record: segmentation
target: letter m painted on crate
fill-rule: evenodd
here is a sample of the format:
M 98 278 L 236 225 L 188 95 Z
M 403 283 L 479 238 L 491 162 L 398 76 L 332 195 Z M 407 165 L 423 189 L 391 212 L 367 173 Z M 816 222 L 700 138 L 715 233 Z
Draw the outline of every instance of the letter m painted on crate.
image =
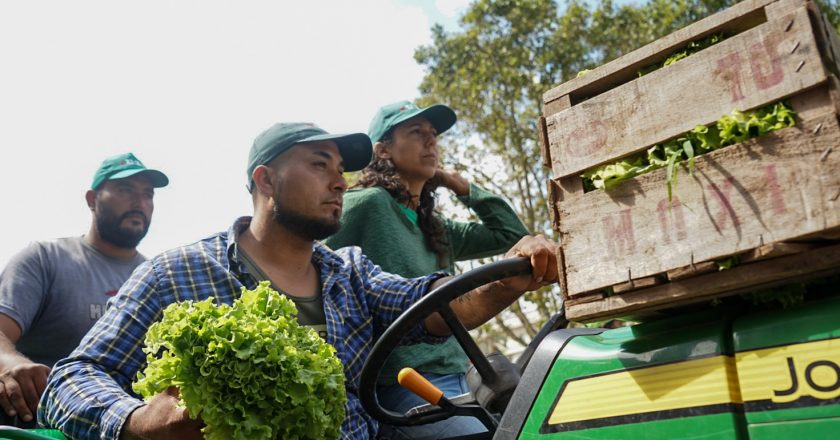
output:
M 635 252 L 635 243 L 632 218 L 630 209 L 625 209 L 614 215 L 610 215 L 603 218 L 604 233 L 605 241 L 612 255 L 627 255 Z

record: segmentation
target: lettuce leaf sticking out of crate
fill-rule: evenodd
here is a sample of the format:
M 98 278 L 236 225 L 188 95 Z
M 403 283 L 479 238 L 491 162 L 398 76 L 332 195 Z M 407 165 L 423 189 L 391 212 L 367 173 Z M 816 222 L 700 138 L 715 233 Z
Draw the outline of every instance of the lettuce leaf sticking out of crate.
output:
M 726 146 L 735 144 L 795 125 L 795 114 L 785 102 L 777 102 L 752 111 L 744 112 L 735 110 L 729 115 L 723 115 L 714 125 L 704 126 L 700 125 L 682 135 L 661 144 L 654 145 L 643 153 L 628 157 L 614 163 L 605 165 L 588 170 L 582 174 L 585 190 L 608 189 L 623 181 L 663 167 L 667 169 L 667 190 L 670 201 L 677 183 L 678 165 L 686 160 L 690 174 L 693 170 L 695 157 L 702 155 Z

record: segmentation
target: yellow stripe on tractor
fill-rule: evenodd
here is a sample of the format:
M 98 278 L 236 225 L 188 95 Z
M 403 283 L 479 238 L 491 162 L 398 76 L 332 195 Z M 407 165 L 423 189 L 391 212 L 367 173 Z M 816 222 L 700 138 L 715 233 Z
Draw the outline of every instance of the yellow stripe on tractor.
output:
M 740 353 L 736 354 L 736 359 L 741 390 L 745 401 L 770 401 L 777 404 L 788 403 L 807 396 L 822 400 L 834 399 L 840 396 L 840 342 L 839 338 L 782 346 Z
M 550 425 L 660 411 L 741 402 L 735 371 L 734 359 L 726 355 L 612 373 L 574 380 L 567 383 L 553 409 L 548 421 Z

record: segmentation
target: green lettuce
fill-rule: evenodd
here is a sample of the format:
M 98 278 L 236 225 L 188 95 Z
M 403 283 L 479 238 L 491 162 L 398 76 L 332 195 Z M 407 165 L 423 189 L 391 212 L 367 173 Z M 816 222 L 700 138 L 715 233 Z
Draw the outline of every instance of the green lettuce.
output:
M 189 409 L 191 417 L 201 418 L 206 425 L 203 432 L 206 439 L 313 439 L 336 438 L 345 415 L 346 398 L 343 369 L 333 347 L 320 338 L 315 331 L 298 323 L 296 306 L 263 282 L 253 292 L 242 288 L 242 295 L 231 305 L 214 305 L 212 298 L 201 301 L 187 301 L 170 305 L 163 311 L 163 319 L 150 327 L 145 339 L 148 365 L 133 385 L 134 391 L 148 399 L 172 386 L 179 387 L 181 403 Z
M 783 102 L 776 102 L 752 111 L 743 112 L 735 110 L 729 115 L 724 115 L 714 124 L 707 126 L 699 125 L 690 131 L 670 140 L 653 146 L 644 152 L 614 162 L 587 170 L 582 175 L 585 190 L 608 189 L 621 182 L 659 168 L 666 168 L 666 181 L 668 196 L 670 200 L 677 182 L 678 167 L 680 163 L 686 162 L 690 173 L 693 173 L 695 157 L 731 145 L 762 136 L 771 132 L 795 125 L 795 112 Z

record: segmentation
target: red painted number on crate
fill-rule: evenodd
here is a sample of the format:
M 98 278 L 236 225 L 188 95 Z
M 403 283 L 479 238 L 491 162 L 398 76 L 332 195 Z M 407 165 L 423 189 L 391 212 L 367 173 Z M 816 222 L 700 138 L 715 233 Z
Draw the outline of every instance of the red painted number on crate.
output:
M 593 121 L 590 125 L 577 128 L 572 131 L 566 139 L 565 148 L 567 154 L 576 157 L 583 157 L 588 156 L 602 149 L 607 143 L 608 132 L 606 124 L 601 121 Z
M 688 209 L 689 215 L 708 215 L 708 219 L 719 233 L 732 228 L 739 228 L 742 223 L 741 217 L 732 202 L 733 197 L 742 197 L 753 215 L 760 216 L 771 211 L 776 215 L 785 215 L 788 211 L 775 164 L 764 165 L 762 179 L 765 184 L 762 190 L 754 193 L 747 192 L 734 177 L 723 178 L 719 183 L 707 183 L 703 205 L 707 210 L 697 207 Z M 637 213 L 630 207 L 606 216 L 602 218 L 603 236 L 610 256 L 630 256 L 636 251 L 637 245 L 634 228 L 634 217 Z M 670 201 L 666 198 L 659 201 L 656 208 L 661 233 L 658 237 L 660 245 L 668 245 L 685 240 L 689 237 L 686 221 L 686 208 L 679 198 L 673 197 Z M 649 222 L 649 217 L 645 215 L 641 223 Z M 642 230 L 643 235 L 648 234 Z M 709 205 L 704 204 L 709 200 Z
M 779 41 L 772 37 L 751 45 L 749 55 L 750 75 L 757 89 L 764 90 L 782 83 L 784 76 L 784 72 L 778 50 Z M 743 87 L 743 61 L 740 53 L 731 53 L 717 60 L 717 74 L 729 86 L 732 102 L 738 102 L 745 98 Z
M 726 179 L 722 185 L 708 184 L 708 191 L 713 194 L 718 202 L 719 209 L 713 221 L 715 226 L 718 231 L 722 231 L 728 227 L 730 218 L 733 226 L 737 228 L 740 224 L 738 216 L 732 206 L 730 198 L 731 190 L 733 188 L 735 180 L 731 177 Z
M 767 186 L 769 193 L 772 208 L 774 213 L 778 215 L 786 213 L 787 209 L 784 200 L 783 194 L 780 187 L 776 171 L 776 164 L 765 165 L 765 170 Z
M 635 250 L 636 243 L 634 236 L 632 215 L 630 209 L 626 209 L 621 211 L 616 215 L 604 217 L 603 222 L 605 237 L 612 254 L 617 255 L 623 255 L 632 254 Z
M 760 90 L 764 90 L 781 83 L 784 78 L 784 73 L 778 51 L 778 47 L 779 41 L 775 39 L 766 39 L 761 43 L 756 43 L 751 46 L 751 56 L 750 60 L 751 72 L 756 85 Z
M 683 240 L 687 238 L 687 234 L 684 215 L 682 205 L 676 196 L 670 202 L 666 199 L 661 200 L 657 206 L 657 210 L 661 227 L 663 244 L 671 244 L 671 228 L 673 225 L 675 237 L 677 241 Z

